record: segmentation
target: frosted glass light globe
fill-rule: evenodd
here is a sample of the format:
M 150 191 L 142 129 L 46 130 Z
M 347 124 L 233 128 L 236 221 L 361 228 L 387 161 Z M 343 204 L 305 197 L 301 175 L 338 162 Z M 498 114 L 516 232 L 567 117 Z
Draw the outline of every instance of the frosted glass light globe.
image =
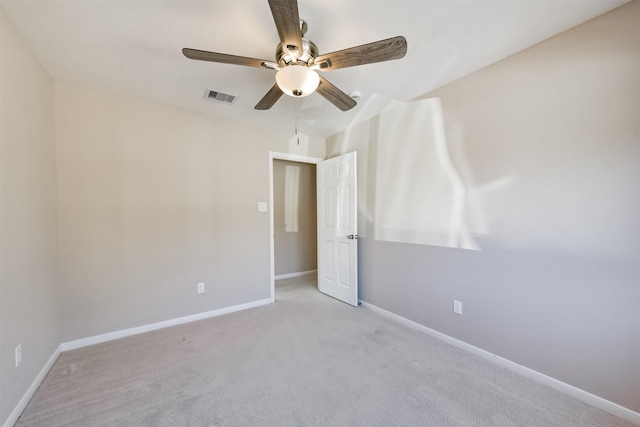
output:
M 287 95 L 295 97 L 305 97 L 313 93 L 318 87 L 320 80 L 319 76 L 315 71 L 304 65 L 289 65 L 277 72 L 276 77 L 276 81 L 280 89 Z

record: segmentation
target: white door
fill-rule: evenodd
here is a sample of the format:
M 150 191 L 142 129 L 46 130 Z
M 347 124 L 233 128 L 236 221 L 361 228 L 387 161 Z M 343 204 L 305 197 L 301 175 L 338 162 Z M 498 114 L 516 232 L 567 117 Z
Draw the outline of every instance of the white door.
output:
M 317 164 L 317 205 L 318 213 L 317 217 L 318 235 L 318 288 L 321 292 L 354 306 L 358 306 L 357 247 L 357 220 L 356 197 L 357 193 L 356 180 L 356 151 L 323 161 Z

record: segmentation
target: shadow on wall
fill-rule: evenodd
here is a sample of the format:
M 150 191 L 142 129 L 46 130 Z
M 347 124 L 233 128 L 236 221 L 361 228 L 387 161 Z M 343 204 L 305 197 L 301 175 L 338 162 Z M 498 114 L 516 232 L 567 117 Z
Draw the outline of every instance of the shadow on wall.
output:
M 341 152 L 357 149 L 360 164 L 358 180 L 359 188 L 360 235 L 378 240 L 474 250 L 482 250 L 477 238 L 489 234 L 483 203 L 484 193 L 502 191 L 513 184 L 514 176 L 505 176 L 481 187 L 476 185 L 462 144 L 451 145 L 447 139 L 441 102 L 438 97 L 406 103 L 394 101 L 378 115 L 364 122 L 350 127 L 344 134 L 336 149 Z

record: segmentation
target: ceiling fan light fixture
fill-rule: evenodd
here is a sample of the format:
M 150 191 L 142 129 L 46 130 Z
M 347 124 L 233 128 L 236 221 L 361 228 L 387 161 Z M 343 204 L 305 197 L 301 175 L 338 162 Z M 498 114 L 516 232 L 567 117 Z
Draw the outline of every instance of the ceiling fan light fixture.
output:
M 303 65 L 290 65 L 279 70 L 276 75 L 276 81 L 280 89 L 287 95 L 295 97 L 305 97 L 316 91 L 320 81 L 319 75 L 312 69 Z

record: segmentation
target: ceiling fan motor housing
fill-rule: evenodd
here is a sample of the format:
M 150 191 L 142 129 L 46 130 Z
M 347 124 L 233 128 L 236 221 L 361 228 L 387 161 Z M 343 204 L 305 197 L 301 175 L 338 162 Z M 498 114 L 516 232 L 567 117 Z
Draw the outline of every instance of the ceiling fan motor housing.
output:
M 310 66 L 314 64 L 315 58 L 319 55 L 319 51 L 316 45 L 312 41 L 302 38 L 302 52 L 299 51 L 296 46 L 287 46 L 279 43 L 276 48 L 276 60 L 281 68 L 289 65 L 296 64 Z

